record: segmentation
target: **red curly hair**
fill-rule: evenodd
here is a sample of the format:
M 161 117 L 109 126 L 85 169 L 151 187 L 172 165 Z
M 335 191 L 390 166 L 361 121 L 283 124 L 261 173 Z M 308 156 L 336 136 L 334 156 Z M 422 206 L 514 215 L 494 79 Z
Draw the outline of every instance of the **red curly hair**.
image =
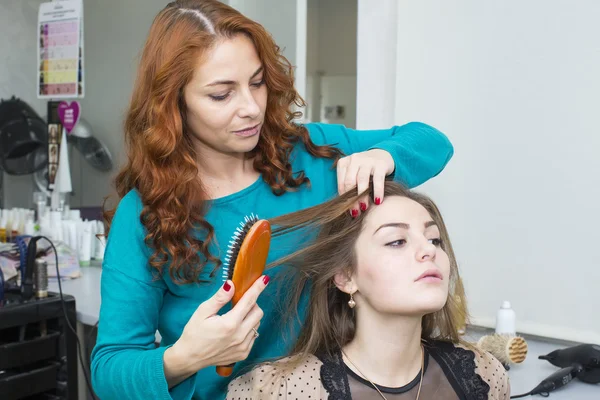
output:
M 155 17 L 143 50 L 135 84 L 124 127 L 128 156 L 128 163 L 118 174 L 114 182 L 120 199 L 133 189 L 137 190 L 143 205 L 140 219 L 147 232 L 145 243 L 154 250 L 148 262 L 160 275 L 168 264 L 170 278 L 179 283 L 198 282 L 200 274 L 207 263 L 212 262 L 215 266 L 212 273 L 221 265 L 221 261 L 210 253 L 209 246 L 214 237 L 214 228 L 204 219 L 206 194 L 198 176 L 197 157 L 186 123 L 186 110 L 182 91 L 190 81 L 199 58 L 205 55 L 217 40 L 243 34 L 252 40 L 263 66 L 268 96 L 264 122 L 258 144 L 249 156 L 254 158 L 254 167 L 271 187 L 274 194 L 280 195 L 310 182 L 302 171 L 294 176 L 289 158 L 295 144 L 301 142 L 311 155 L 337 160 L 342 154 L 338 149 L 328 146 L 318 146 L 312 143 L 305 127 L 293 124 L 293 120 L 302 114 L 291 110 L 294 105 L 305 106 L 304 102 L 295 89 L 292 66 L 263 27 L 232 8 L 216 0 L 177 0 L 169 4 Z M 108 233 L 115 209 L 105 211 Z M 206 237 L 201 241 L 193 232 L 199 228 Z

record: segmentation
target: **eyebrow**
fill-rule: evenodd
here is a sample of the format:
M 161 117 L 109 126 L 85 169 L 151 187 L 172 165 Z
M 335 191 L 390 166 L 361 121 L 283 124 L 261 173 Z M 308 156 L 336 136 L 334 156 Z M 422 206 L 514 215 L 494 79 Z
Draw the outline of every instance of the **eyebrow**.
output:
M 409 229 L 410 225 L 406 223 L 396 222 L 398 223 L 389 223 L 381 225 L 373 234 L 377 233 L 380 229 L 385 228 L 391 227 L 396 228 Z M 426 229 L 432 226 L 437 226 L 436 222 L 434 221 L 428 221 L 424 223 L 425 230 Z
M 237 82 L 230 80 L 220 80 L 211 83 L 205 86 L 210 87 L 220 85 L 233 85 L 237 83 Z M 257 76 L 263 71 L 263 67 L 261 66 L 256 70 L 250 78 L 250 80 L 254 79 Z

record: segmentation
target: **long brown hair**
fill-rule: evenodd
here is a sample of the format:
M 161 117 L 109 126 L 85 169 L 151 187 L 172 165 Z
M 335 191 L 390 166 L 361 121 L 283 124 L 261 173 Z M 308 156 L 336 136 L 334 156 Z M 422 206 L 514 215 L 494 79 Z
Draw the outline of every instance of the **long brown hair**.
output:
M 282 235 L 299 229 L 310 235 L 316 235 L 316 239 L 309 245 L 272 263 L 269 267 L 285 264 L 292 276 L 285 289 L 289 297 L 288 317 L 293 316 L 299 304 L 302 292 L 310 286 L 310 297 L 307 317 L 303 324 L 299 339 L 292 352 L 300 360 L 311 354 L 330 354 L 349 343 L 354 337 L 356 329 L 356 319 L 354 311 L 348 307 L 348 295 L 337 288 L 334 283 L 334 276 L 340 272 L 352 273 L 356 267 L 355 243 L 363 227 L 364 219 L 373 205 L 355 219 L 350 216 L 348 211 L 357 199 L 356 193 L 349 192 L 326 203 L 307 209 L 272 219 L 271 223 L 275 226 L 274 235 Z M 459 329 L 467 317 L 466 301 L 463 287 L 461 283 L 457 264 L 448 233 L 439 209 L 431 199 L 424 195 L 413 192 L 394 182 L 386 182 L 384 193 L 385 198 L 396 196 L 406 197 L 422 205 L 428 212 L 439 228 L 441 236 L 441 247 L 448 255 L 450 262 L 450 279 L 448 300 L 441 310 L 424 316 L 422 320 L 422 338 L 426 340 L 442 340 L 459 343 Z M 366 193 L 372 198 L 372 186 Z
M 216 0 L 178 0 L 168 4 L 156 17 L 151 27 L 143 50 L 135 84 L 124 127 L 128 156 L 128 161 L 116 178 L 116 188 L 120 199 L 132 189 L 137 190 L 144 206 L 140 218 L 147 231 L 146 242 L 154 251 L 149 264 L 160 273 L 168 262 L 170 277 L 178 283 L 197 282 L 205 264 L 212 261 L 217 269 L 221 261 L 209 253 L 209 245 L 214 237 L 214 229 L 204 218 L 207 195 L 198 176 L 197 157 L 186 122 L 186 109 L 182 93 L 192 76 L 197 63 L 218 40 L 242 34 L 251 39 L 263 64 L 268 97 L 264 121 L 258 145 L 248 156 L 254 158 L 254 166 L 277 196 L 310 182 L 303 172 L 294 175 L 289 160 L 294 144 L 301 142 L 312 156 L 337 159 L 342 153 L 330 146 L 317 146 L 312 143 L 306 129 L 291 122 L 301 113 L 291 111 L 294 105 L 303 106 L 304 102 L 293 87 L 294 79 L 291 63 L 282 56 L 279 48 L 261 25 L 247 18 L 234 9 Z M 105 212 L 108 233 L 115 209 Z M 200 239 L 193 229 L 203 230 L 204 237 Z

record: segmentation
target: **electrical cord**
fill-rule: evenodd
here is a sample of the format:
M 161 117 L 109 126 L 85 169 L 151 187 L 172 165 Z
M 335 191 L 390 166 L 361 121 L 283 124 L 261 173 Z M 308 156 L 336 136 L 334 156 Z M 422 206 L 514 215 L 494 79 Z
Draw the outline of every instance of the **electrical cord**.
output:
M 511 395 L 510 399 L 514 399 L 527 397 L 531 395 L 531 392 L 529 392 L 524 394 L 512 396 Z
M 510 399 L 514 399 L 527 397 L 533 395 L 538 394 L 543 397 L 549 397 L 549 393 L 547 392 L 543 392 L 535 393 L 532 391 L 529 392 L 524 394 L 512 396 L 511 395 Z
M 66 308 L 62 290 L 60 273 L 59 270 L 58 253 L 55 246 L 51 240 L 44 236 L 38 236 L 38 238 L 48 241 L 53 250 L 55 256 L 57 280 L 58 284 L 59 292 L 63 313 L 68 327 L 74 335 L 77 343 L 77 354 L 81 368 L 84 375 L 86 381 L 87 387 L 91 395 L 94 400 L 99 400 L 93 390 L 83 359 L 81 347 L 82 347 L 76 329 L 71 325 Z

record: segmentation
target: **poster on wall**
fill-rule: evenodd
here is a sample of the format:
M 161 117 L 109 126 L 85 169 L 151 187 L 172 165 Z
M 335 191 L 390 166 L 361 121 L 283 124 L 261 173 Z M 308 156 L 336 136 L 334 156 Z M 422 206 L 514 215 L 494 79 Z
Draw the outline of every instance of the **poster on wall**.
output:
M 72 98 L 84 98 L 83 59 L 83 4 L 81 0 L 60 0 L 41 4 L 39 9 L 37 34 L 38 38 L 37 89 L 37 97 L 43 99 Z

